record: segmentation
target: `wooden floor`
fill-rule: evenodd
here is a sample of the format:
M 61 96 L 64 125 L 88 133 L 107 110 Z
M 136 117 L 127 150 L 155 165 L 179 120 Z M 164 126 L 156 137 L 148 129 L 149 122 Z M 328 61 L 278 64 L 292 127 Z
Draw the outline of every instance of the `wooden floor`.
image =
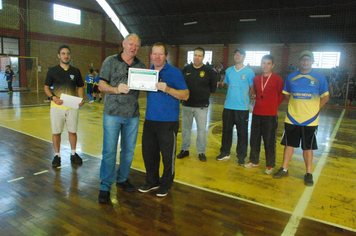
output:
M 0 235 L 214 235 L 356 235 L 356 160 L 355 156 L 356 144 L 356 110 L 327 106 L 321 111 L 318 139 L 319 148 L 315 153 L 313 166 L 315 187 L 305 187 L 303 183 L 305 168 L 301 150 L 296 150 L 289 167 L 290 174 L 288 178 L 277 180 L 263 173 L 265 166 L 264 152 L 261 153 L 260 168 L 248 169 L 238 166 L 235 150 L 236 134 L 230 160 L 219 162 L 214 159 L 219 153 L 222 126 L 221 119 L 224 97 L 212 96 L 209 112 L 207 162 L 203 163 L 198 160 L 198 154 L 195 145 L 196 132 L 192 132 L 192 144 L 189 157 L 176 161 L 176 181 L 166 198 L 157 198 L 154 193 L 142 194 L 138 192 L 127 193 L 113 186 L 111 193 L 111 205 L 99 204 L 97 200 L 100 185 L 99 172 L 102 147 L 102 116 L 103 104 L 86 104 L 80 111 L 77 152 L 85 159 L 83 165 L 72 165 L 69 160 L 70 151 L 67 133 L 63 134 L 61 151 L 62 161 L 62 168 L 51 168 L 51 161 L 54 155 L 51 139 L 51 129 L 49 115 L 49 104 L 42 101 L 46 98 L 43 92 L 15 92 L 11 95 L 0 92 Z M 131 182 L 137 187 L 145 183 L 145 176 L 141 150 L 142 127 L 146 105 L 144 93 L 140 99 L 141 121 L 137 145 L 130 175 Z M 277 148 L 277 168 L 281 167 L 283 148 L 279 143 L 282 135 L 286 104 L 280 106 Z M 178 152 L 180 149 L 182 136 L 178 135 Z

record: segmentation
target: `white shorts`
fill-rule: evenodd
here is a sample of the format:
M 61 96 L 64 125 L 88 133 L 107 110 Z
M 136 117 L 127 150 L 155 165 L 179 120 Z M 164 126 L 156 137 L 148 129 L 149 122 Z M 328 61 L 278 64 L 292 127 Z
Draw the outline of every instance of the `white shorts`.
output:
M 62 133 L 64 129 L 64 125 L 66 124 L 67 130 L 68 132 L 73 133 L 77 133 L 78 119 L 78 109 L 61 109 L 53 107 L 51 107 L 50 112 L 51 121 L 52 127 L 52 133 L 55 134 L 60 134 Z

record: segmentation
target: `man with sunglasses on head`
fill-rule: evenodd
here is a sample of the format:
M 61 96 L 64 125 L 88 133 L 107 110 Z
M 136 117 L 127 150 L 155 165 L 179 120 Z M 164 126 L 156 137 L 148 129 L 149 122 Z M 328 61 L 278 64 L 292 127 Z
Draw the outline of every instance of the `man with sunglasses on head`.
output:
M 228 89 L 225 102 L 222 119 L 223 126 L 221 146 L 220 151 L 220 155 L 215 158 L 219 161 L 225 160 L 230 158 L 230 153 L 233 137 L 233 130 L 235 124 L 238 139 L 237 141 L 236 152 L 239 166 L 244 166 L 246 155 L 247 157 L 248 131 L 249 107 L 250 97 L 254 94 L 253 81 L 255 74 L 253 70 L 247 66 L 244 65 L 244 61 L 246 57 L 246 52 L 241 49 L 235 49 L 234 56 L 235 65 L 226 70 L 225 82 L 228 86 Z
M 324 75 L 312 69 L 312 66 L 314 62 L 314 54 L 310 51 L 303 51 L 299 57 L 299 70 L 288 75 L 285 82 L 283 92 L 287 100 L 289 100 L 287 114 L 285 120 L 285 125 L 284 132 L 281 144 L 285 146 L 284 151 L 282 168 L 272 176 L 276 179 L 278 179 L 289 176 L 288 165 L 292 157 L 295 148 L 299 147 L 301 141 L 301 147 L 303 151 L 303 156 L 306 167 L 306 173 L 304 177 L 304 182 L 306 186 L 313 186 L 312 166 L 313 158 L 313 150 L 317 150 L 316 136 L 318 125 L 320 109 L 328 102 L 329 98 L 328 84 Z
M 135 149 L 139 124 L 139 106 L 138 102 L 139 94 L 139 90 L 130 90 L 128 83 L 128 71 L 129 67 L 138 68 L 145 68 L 145 64 L 136 56 L 141 43 L 140 38 L 135 34 L 128 34 L 122 43 L 123 51 L 116 55 L 109 56 L 103 63 L 100 73 L 99 87 L 101 92 L 105 92 L 103 126 L 104 131 L 103 136 L 103 145 L 102 158 L 100 170 L 100 177 L 101 183 L 100 187 L 99 200 L 100 203 L 106 203 L 110 201 L 110 194 L 111 186 L 115 181 L 115 172 L 118 138 L 121 134 L 120 166 L 116 174 L 116 186 L 121 188 L 127 192 L 134 192 L 135 188 L 128 180 L 129 173 Z

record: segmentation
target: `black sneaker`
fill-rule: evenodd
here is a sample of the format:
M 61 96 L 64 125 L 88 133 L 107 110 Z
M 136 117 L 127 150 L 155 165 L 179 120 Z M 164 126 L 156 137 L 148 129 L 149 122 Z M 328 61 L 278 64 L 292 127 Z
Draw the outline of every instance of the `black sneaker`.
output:
M 206 162 L 207 159 L 204 153 L 200 153 L 199 156 L 199 160 L 203 162 Z
M 157 197 L 165 197 L 168 193 L 168 191 L 170 190 L 166 189 L 159 188 L 156 194 Z
M 82 162 L 83 162 L 81 157 L 76 153 L 74 154 L 76 155 L 71 155 L 71 162 L 72 162 L 76 164 L 82 164 Z
M 313 181 L 313 177 L 311 173 L 307 173 L 304 177 L 304 182 L 306 186 L 313 186 L 314 182 Z
M 61 166 L 61 157 L 57 157 L 59 156 L 57 154 L 53 159 L 52 163 L 52 167 L 57 167 Z
M 139 192 L 144 193 L 149 192 L 149 191 L 158 189 L 159 187 L 158 185 L 154 186 L 153 186 L 146 184 L 143 186 L 142 185 L 139 189 L 138 188 Z
M 287 177 L 289 174 L 288 170 L 286 171 L 285 172 L 283 167 L 282 167 L 278 170 L 279 171 L 273 174 L 273 178 L 278 179 L 285 177 Z
M 128 179 L 126 181 L 122 182 L 116 182 L 116 186 L 122 188 L 124 191 L 129 192 L 134 192 L 135 190 L 135 189 L 134 185 L 131 184 Z
M 189 151 L 181 150 L 181 152 L 177 155 L 177 159 L 181 159 L 185 157 L 189 156 Z
M 108 191 L 104 191 L 100 190 L 99 196 L 98 199 L 99 203 L 100 203 L 104 204 L 109 202 L 110 200 L 110 192 Z
M 216 157 L 216 160 L 221 161 L 221 160 L 225 160 L 230 158 L 230 155 L 229 154 L 225 154 L 221 153 L 220 155 Z

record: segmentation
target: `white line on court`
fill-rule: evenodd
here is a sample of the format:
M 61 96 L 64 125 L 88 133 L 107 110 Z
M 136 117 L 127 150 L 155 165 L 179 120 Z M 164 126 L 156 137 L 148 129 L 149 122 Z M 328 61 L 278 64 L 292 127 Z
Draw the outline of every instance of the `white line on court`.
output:
M 202 187 L 183 182 L 182 181 L 174 180 L 174 182 L 175 182 L 204 191 L 210 192 L 215 194 L 220 195 L 234 199 L 260 206 L 266 208 L 289 214 L 293 214 L 293 212 L 278 208 L 267 205 L 257 202 L 242 198 L 231 195 Z M 326 221 L 311 217 L 305 216 L 304 218 L 318 222 L 336 227 L 354 232 L 356 232 L 356 229 L 351 228 L 341 225 L 336 224 Z M 138 168 L 132 167 L 130 168 L 140 172 L 146 173 L 146 172 Z M 119 162 L 116 163 L 119 164 Z
M 176 180 L 173 181 L 182 184 L 205 191 L 209 192 L 228 197 L 233 199 L 240 200 L 246 202 L 266 208 L 289 214 L 293 214 L 292 212 L 285 210 L 277 208 L 260 203 L 245 199 L 241 198 L 231 195 L 212 190 L 198 186 Z M 351 228 L 341 225 L 336 224 L 326 221 L 321 220 L 316 218 L 305 216 L 303 217 L 310 220 L 311 220 L 343 229 L 348 230 L 352 232 L 356 232 L 356 229 Z M 0 126 L 32 137 L 51 143 L 53 142 L 27 133 L 14 129 L 1 125 Z M 334 129 L 334 130 L 329 142 L 331 145 L 332 141 L 331 140 L 335 140 L 335 136 L 337 131 L 335 131 L 336 125 Z M 144 170 L 137 168 L 131 166 L 131 169 L 145 173 L 146 173 Z M 103 157 L 101 156 L 95 156 L 89 153 L 84 152 L 80 152 L 100 159 Z M 22 177 L 16 179 L 7 181 L 8 182 L 16 181 L 24 178 Z M 221 121 L 213 123 L 212 122 L 212 126 L 223 122 Z M 336 126 L 340 126 L 340 123 L 342 119 L 339 118 L 339 120 Z M 342 115 L 343 116 L 345 112 L 345 110 L 343 110 Z M 316 169 L 314 170 L 313 176 L 315 175 Z M 65 165 L 67 166 L 58 167 L 60 168 L 65 167 L 70 165 Z M 221 142 L 216 140 L 216 142 L 220 143 Z M 135 146 L 139 146 L 142 144 L 139 144 Z M 323 153 L 327 153 L 325 150 Z M 119 162 L 116 163 L 119 164 Z M 331 146 L 330 144 L 329 147 Z
M 334 139 L 338 131 L 340 125 L 345 113 L 345 109 L 344 108 L 341 114 L 335 127 L 334 128 L 331 136 L 329 145 L 326 145 L 326 146 L 322 155 L 321 156 L 313 173 L 314 185 L 311 187 L 306 187 L 293 213 L 282 234 L 282 236 L 290 236 L 295 235 L 296 232 L 298 228 L 300 221 L 304 216 L 304 213 L 307 207 L 313 193 L 315 186 L 317 183 L 326 160 Z
M 41 172 L 34 173 L 34 175 L 38 175 L 49 172 L 48 170 L 43 170 L 45 171 L 39 171 Z
M 64 165 L 56 167 L 57 169 L 61 169 L 69 166 L 68 164 L 66 165 Z
M 21 177 L 17 178 L 10 180 L 7 181 L 8 183 L 20 180 L 24 179 L 24 177 Z
M 46 106 L 50 106 L 47 104 L 35 104 L 31 105 L 22 105 L 14 107 L 15 106 L 2 106 L 3 109 L 16 109 L 20 108 L 33 107 Z

